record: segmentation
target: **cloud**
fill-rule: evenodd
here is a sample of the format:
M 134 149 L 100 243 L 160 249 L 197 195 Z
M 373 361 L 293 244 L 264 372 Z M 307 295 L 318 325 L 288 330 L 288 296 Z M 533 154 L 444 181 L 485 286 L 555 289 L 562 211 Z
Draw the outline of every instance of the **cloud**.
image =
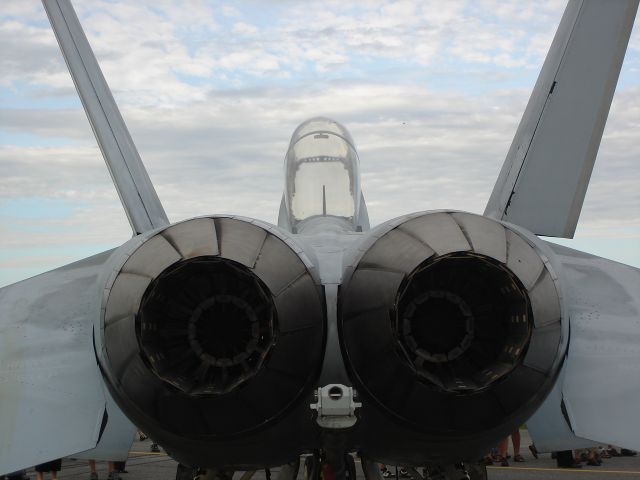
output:
M 259 28 L 254 25 L 249 24 L 244 22 L 238 22 L 233 25 L 233 32 L 242 35 L 253 35 L 259 32 Z
M 389 2 L 374 0 L 351 5 L 331 0 L 321 5 L 279 1 L 252 11 L 241 4 L 194 2 L 183 8 L 181 2 L 78 1 L 74 3 L 160 197 L 172 221 L 209 213 L 236 213 L 275 222 L 283 185 L 282 162 L 291 132 L 303 119 L 324 114 L 344 123 L 353 134 L 360 153 L 363 189 L 373 224 L 413 210 L 451 208 L 479 212 L 483 210 L 564 7 L 556 2 L 544 2 L 532 7 L 516 2 Z M 67 215 L 55 219 L 0 216 L 0 250 L 15 254 L 10 263 L 13 275 L 6 283 L 34 270 L 32 257 L 43 258 L 42 268 L 52 268 L 51 258 L 67 260 L 125 242 L 131 232 L 43 12 L 10 0 L 0 19 L 0 171 L 0 203 L 18 198 L 62 199 L 72 205 Z M 620 81 L 625 87 L 616 94 L 580 222 L 580 234 L 598 236 L 614 226 L 626 225 L 630 229 L 615 234 L 637 239 L 640 228 L 639 159 L 640 88 L 637 75 L 624 69 Z M 626 65 L 638 64 L 638 53 L 629 52 Z M 77 254 L 52 252 L 73 245 Z

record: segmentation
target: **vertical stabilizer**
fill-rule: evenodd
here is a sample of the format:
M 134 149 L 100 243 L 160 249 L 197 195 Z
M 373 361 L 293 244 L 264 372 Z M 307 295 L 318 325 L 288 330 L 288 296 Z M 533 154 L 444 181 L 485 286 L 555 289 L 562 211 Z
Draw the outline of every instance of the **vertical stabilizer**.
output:
M 601 139 L 638 6 L 638 0 L 571 0 L 565 11 L 485 211 L 485 215 L 522 226 L 539 235 L 572 238 L 576 227 Z
M 103 155 L 130 223 L 135 234 L 163 226 L 169 223 L 166 215 L 127 128 L 69 0 L 43 0 L 44 6 L 98 143 Z

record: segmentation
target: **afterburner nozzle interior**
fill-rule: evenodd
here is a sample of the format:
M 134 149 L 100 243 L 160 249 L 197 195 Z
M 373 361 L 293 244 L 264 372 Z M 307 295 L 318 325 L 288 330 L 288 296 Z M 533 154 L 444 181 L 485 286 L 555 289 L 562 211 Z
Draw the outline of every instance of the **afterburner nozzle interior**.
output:
M 530 338 L 532 317 L 527 294 L 517 277 L 501 264 L 488 257 L 472 253 L 459 252 L 425 261 L 408 276 L 399 291 L 394 329 L 400 350 L 426 384 L 438 389 L 460 393 L 470 393 L 484 388 L 513 370 L 525 355 Z
M 259 369 L 275 341 L 276 311 L 268 289 L 247 267 L 227 259 L 216 257 L 198 257 L 177 263 L 165 271 L 150 284 L 142 299 L 140 311 L 136 320 L 136 329 L 143 356 L 153 372 L 164 381 L 189 394 L 220 394 L 228 392 L 254 375 Z
M 376 413 L 401 419 L 409 425 L 431 435 L 436 443 L 459 441 L 460 435 L 495 436 L 505 434 L 525 421 L 548 393 L 560 368 L 563 344 L 560 297 L 554 282 L 554 273 L 536 246 L 506 225 L 489 218 L 463 212 L 421 212 L 392 220 L 371 231 L 347 259 L 340 297 L 342 348 L 356 388 L 372 402 L 363 403 L 363 415 Z
M 136 424 L 170 451 L 186 450 L 185 463 L 198 464 L 192 459 L 202 454 L 212 459 L 220 438 L 258 438 L 257 443 L 271 441 L 281 425 L 297 425 L 300 417 L 308 415 L 308 397 L 316 386 L 324 352 L 325 324 L 322 293 L 308 258 L 293 238 L 261 221 L 225 216 L 194 218 L 132 240 L 116 252 L 116 273 L 106 285 L 102 325 L 103 337 L 101 367 L 119 406 Z M 272 445 L 274 450 L 288 450 L 282 445 Z M 266 465 L 257 460 L 251 464 Z

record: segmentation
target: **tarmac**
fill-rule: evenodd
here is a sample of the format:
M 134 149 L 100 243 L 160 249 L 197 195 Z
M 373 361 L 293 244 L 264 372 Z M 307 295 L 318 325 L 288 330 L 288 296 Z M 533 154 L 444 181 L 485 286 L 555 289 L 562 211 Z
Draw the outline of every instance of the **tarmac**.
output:
M 562 469 L 556 467 L 556 463 L 549 454 L 540 454 L 537 461 L 527 448 L 531 442 L 526 430 L 521 430 L 522 443 L 521 452 L 526 461 L 522 463 L 513 463 L 508 467 L 488 466 L 488 478 L 493 480 L 621 480 L 640 479 L 640 454 L 634 457 L 617 457 L 603 460 L 601 467 L 590 467 L 585 465 L 580 469 Z M 121 480 L 175 480 L 177 463 L 163 452 L 157 453 L 150 452 L 151 441 L 147 440 L 141 442 L 136 440 L 133 444 L 126 466 L 127 473 L 121 475 Z M 65 459 L 59 476 L 59 480 L 89 480 L 89 469 L 86 461 Z M 107 480 L 106 462 L 98 462 L 98 471 L 100 480 Z M 356 457 L 357 480 L 365 480 L 360 466 L 359 461 Z M 253 477 L 254 480 L 266 480 L 265 471 L 257 471 Z M 271 469 L 272 480 L 277 480 L 278 468 Z M 298 480 L 304 480 L 302 467 L 298 475 Z M 34 480 L 36 474 L 31 470 L 28 475 Z M 239 480 L 240 476 L 237 472 L 233 479 Z M 513 445 L 509 444 L 510 454 Z M 395 468 L 388 466 L 393 473 Z M 389 480 L 395 480 L 393 475 Z M 46 474 L 45 479 L 50 479 Z

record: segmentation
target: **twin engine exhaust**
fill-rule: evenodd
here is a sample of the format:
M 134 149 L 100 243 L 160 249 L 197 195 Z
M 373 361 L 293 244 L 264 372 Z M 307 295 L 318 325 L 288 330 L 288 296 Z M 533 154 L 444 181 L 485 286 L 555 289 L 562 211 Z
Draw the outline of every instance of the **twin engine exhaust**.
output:
M 338 328 L 341 349 L 348 374 L 361 396 L 363 417 L 391 419 L 420 434 L 444 440 L 449 437 L 495 435 L 525 420 L 549 392 L 559 367 L 564 345 L 560 296 L 551 264 L 532 240 L 507 225 L 476 215 L 454 212 L 428 212 L 394 219 L 367 233 L 344 256 L 336 318 L 330 317 L 313 252 L 306 252 L 291 236 L 268 224 L 240 217 L 197 218 L 140 236 L 120 248 L 105 289 L 101 322 L 101 365 L 117 402 L 140 426 L 169 448 L 189 440 L 204 453 L 215 443 L 232 437 L 251 435 L 263 442 L 276 428 L 304 432 L 291 440 L 301 448 L 314 448 L 317 425 L 310 421 L 309 401 L 317 385 L 326 351 L 328 324 Z M 374 424 L 360 426 L 359 447 L 376 455 L 376 438 Z

